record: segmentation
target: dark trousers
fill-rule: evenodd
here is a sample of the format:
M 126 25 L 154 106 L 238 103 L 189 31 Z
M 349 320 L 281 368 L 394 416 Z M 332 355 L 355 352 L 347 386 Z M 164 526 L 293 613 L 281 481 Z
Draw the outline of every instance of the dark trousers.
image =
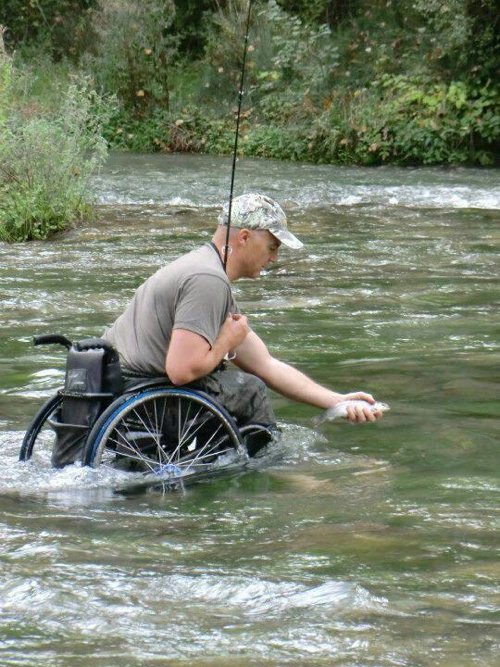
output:
M 239 428 L 252 424 L 259 424 L 270 427 L 276 427 L 276 419 L 268 395 L 267 388 L 264 382 L 255 376 L 237 369 L 229 368 L 223 364 L 210 374 L 191 383 L 185 387 L 201 390 L 211 396 L 228 411 L 235 420 Z M 127 369 L 123 369 L 126 390 L 130 388 L 137 383 L 151 378 L 144 377 L 131 373 Z

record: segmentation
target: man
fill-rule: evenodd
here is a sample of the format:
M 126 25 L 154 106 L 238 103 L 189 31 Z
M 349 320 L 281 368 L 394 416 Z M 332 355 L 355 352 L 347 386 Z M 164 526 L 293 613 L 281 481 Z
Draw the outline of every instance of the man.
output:
M 341 394 L 320 385 L 290 365 L 273 357 L 262 340 L 252 329 L 246 317 L 241 314 L 232 294 L 231 283 L 241 278 L 257 278 L 265 267 L 276 261 L 281 244 L 296 250 L 303 245 L 288 229 L 285 213 L 274 200 L 259 194 L 246 194 L 232 200 L 231 228 L 227 239 L 228 210 L 226 206 L 221 215 L 212 241 L 163 267 L 141 285 L 126 310 L 105 333 L 105 337 L 119 352 L 125 378 L 129 380 L 166 375 L 172 384 L 197 387 L 215 396 L 235 418 L 241 429 L 255 424 L 273 428 L 276 421 L 266 392 L 266 386 L 291 399 L 325 409 L 348 399 L 363 399 L 371 404 L 375 402 L 371 395 L 361 392 Z M 348 408 L 348 419 L 353 422 L 372 422 L 381 417 L 381 413 L 371 412 L 368 407 Z M 226 368 L 228 358 L 237 368 Z M 227 254 L 227 265 L 224 271 L 224 259 Z

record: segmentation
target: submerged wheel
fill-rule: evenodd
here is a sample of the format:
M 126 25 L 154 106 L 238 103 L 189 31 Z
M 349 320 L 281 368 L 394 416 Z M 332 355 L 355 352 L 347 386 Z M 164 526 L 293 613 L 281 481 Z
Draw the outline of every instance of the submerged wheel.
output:
M 62 401 L 62 395 L 56 394 L 43 404 L 34 418 L 27 430 L 22 443 L 19 456 L 19 461 L 25 461 L 31 458 L 35 444 L 39 447 L 42 446 L 51 452 L 54 443 L 55 433 L 48 421 L 58 409 Z
M 109 406 L 97 421 L 89 435 L 83 457 L 83 464 L 96 467 L 104 462 L 130 470 L 175 477 L 210 471 L 225 461 L 247 456 L 238 429 L 232 417 L 209 397 L 197 391 L 167 387 L 145 390 L 136 394 L 122 396 Z

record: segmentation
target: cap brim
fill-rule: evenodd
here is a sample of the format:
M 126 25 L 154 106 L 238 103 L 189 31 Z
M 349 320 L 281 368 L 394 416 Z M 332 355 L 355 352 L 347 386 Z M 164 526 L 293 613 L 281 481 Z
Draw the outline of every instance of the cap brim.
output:
M 270 233 L 274 236 L 284 245 L 292 249 L 301 249 L 304 244 L 296 237 L 292 233 L 287 230 L 283 229 L 269 229 Z

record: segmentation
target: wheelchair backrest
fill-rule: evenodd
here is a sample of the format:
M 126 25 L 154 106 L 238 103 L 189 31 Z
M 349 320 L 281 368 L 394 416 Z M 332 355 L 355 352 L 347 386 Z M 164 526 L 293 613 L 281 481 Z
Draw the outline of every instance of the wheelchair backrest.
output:
M 62 397 L 60 408 L 50 423 L 56 434 L 55 442 L 52 454 L 52 464 L 56 467 L 61 467 L 80 459 L 89 431 L 103 410 L 115 397 L 121 393 L 123 384 L 118 354 L 108 342 L 99 338 L 90 338 L 69 345 L 66 363 L 65 384 L 60 393 Z
M 89 338 L 74 343 L 70 348 L 67 355 L 65 385 L 63 395 L 85 395 L 91 398 L 96 394 L 106 394 L 112 397 L 121 393 L 123 384 L 118 354 L 114 348 L 105 340 L 100 338 Z

